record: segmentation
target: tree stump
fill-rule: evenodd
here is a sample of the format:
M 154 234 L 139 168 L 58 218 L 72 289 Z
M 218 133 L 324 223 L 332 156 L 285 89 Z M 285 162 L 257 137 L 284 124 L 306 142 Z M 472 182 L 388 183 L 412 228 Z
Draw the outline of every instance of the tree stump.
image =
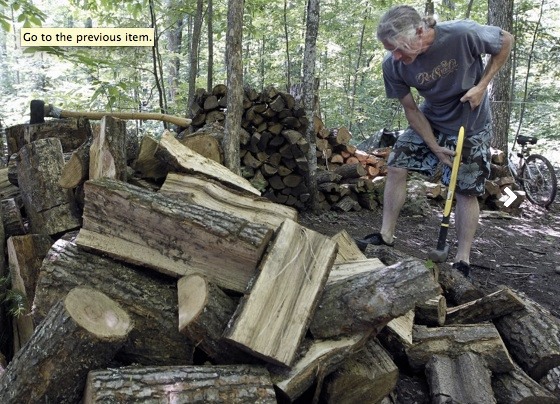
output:
M 133 326 L 129 316 L 118 304 L 102 293 L 94 289 L 78 287 L 71 290 L 65 298 L 53 307 L 27 344 L 14 357 L 0 380 L 0 402 L 7 404 L 30 402 L 76 403 L 82 394 L 88 371 L 108 365 L 127 338 Z

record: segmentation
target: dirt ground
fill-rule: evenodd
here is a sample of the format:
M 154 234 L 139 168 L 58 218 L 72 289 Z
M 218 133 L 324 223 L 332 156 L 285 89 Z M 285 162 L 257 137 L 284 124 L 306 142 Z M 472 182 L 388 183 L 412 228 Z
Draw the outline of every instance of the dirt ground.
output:
M 504 285 L 516 291 L 522 292 L 551 311 L 556 317 L 560 317 L 560 199 L 558 197 L 549 210 L 542 209 L 526 201 L 522 204 L 520 214 L 506 218 L 481 218 L 471 254 L 472 282 L 488 293 Z M 395 248 L 420 259 L 428 259 L 428 253 L 436 246 L 443 206 L 443 202 L 431 204 L 432 215 L 427 217 L 413 217 L 401 215 L 397 228 Z M 378 230 L 381 224 L 381 211 L 362 210 L 361 212 L 340 213 L 331 211 L 316 215 L 305 213 L 300 213 L 300 224 L 326 235 L 333 235 L 345 228 L 352 237 L 360 237 Z M 397 404 L 430 403 L 428 387 L 423 375 L 404 372 L 401 370 L 397 390 Z M 455 235 L 452 221 L 448 238 L 450 242 L 449 261 L 455 254 Z

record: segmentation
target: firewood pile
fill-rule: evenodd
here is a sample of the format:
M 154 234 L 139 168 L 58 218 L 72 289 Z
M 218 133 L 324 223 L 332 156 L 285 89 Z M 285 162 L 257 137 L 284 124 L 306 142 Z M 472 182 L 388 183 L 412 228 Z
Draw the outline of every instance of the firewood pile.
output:
M 0 403 L 45 402 L 68 403 L 119 402 L 211 402 L 228 403 L 323 402 L 327 403 L 394 402 L 399 373 L 423 374 L 433 402 L 519 403 L 523 402 L 560 403 L 560 321 L 537 304 L 507 288 L 486 295 L 453 269 L 428 266 L 391 248 L 369 246 L 364 255 L 345 231 L 329 237 L 298 224 L 298 210 L 266 199 L 246 180 L 186 146 L 167 130 L 156 145 L 145 139 L 137 157 L 127 156 L 126 130 L 118 119 L 104 117 L 98 133 L 92 134 L 83 123 L 64 123 L 75 129 L 85 128 L 84 147 L 66 144 L 63 137 L 41 137 L 40 130 L 10 157 L 10 165 L 1 170 L 4 232 L 2 272 L 11 279 L 10 295 L 19 297 L 20 316 L 2 316 L 2 334 L 14 336 L 1 342 L 4 359 L 0 379 Z M 166 178 L 159 186 L 132 173 L 136 165 Z
M 270 200 L 302 210 L 311 196 L 304 180 L 308 169 L 307 156 L 310 146 L 305 136 L 309 121 L 303 108 L 291 94 L 269 87 L 261 92 L 246 88 L 244 95 L 244 112 L 241 125 L 245 131 L 240 143 L 243 175 Z M 367 153 L 350 144 L 352 136 L 347 128 L 327 129 L 319 118 L 315 117 L 312 123 L 316 138 L 317 165 L 320 171 L 319 202 L 323 210 L 359 210 L 377 206 L 371 194 L 375 187 L 372 183 L 372 179 L 386 174 L 385 161 L 389 149 L 385 148 Z M 191 148 L 221 163 L 220 158 L 219 141 L 212 140 L 223 138 L 223 125 L 227 100 L 227 87 L 218 84 L 211 93 L 201 89 L 196 92 L 195 102 L 191 112 L 193 121 L 189 133 L 182 135 Z

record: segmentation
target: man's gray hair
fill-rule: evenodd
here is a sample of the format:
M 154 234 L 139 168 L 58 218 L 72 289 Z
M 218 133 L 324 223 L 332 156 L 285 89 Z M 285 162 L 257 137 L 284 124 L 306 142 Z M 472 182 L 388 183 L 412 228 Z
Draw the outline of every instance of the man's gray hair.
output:
M 416 35 L 418 28 L 431 28 L 435 26 L 436 22 L 433 17 L 428 17 L 422 18 L 418 12 L 413 7 L 405 5 L 391 7 L 381 18 L 377 30 L 377 38 L 382 42 L 386 42 L 396 46 L 401 46 L 402 42 L 407 43 Z

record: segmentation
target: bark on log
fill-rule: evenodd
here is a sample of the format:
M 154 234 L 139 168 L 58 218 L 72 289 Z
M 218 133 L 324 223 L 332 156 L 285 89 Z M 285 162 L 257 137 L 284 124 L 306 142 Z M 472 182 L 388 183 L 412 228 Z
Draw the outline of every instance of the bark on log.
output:
M 34 299 L 37 280 L 42 261 L 46 255 L 52 244 L 51 237 L 44 235 L 27 235 L 10 237 L 7 242 L 8 258 L 11 278 L 12 290 L 18 291 L 24 298 L 25 311 L 20 315 L 14 318 L 14 352 L 16 352 L 31 338 L 34 329 L 34 325 L 31 313 L 31 305 Z
M 407 351 L 409 362 L 412 368 L 419 369 L 426 365 L 432 356 L 437 354 L 454 357 L 466 352 L 470 352 L 481 355 L 485 359 L 489 369 L 493 372 L 499 373 L 513 370 L 513 362 L 498 332 L 493 324 L 479 324 L 475 325 L 464 325 L 430 328 L 423 326 L 414 326 L 413 339 L 414 343 Z
M 455 358 L 451 358 L 447 356 L 435 355 L 430 359 L 426 366 L 426 371 L 428 382 L 430 386 L 431 403 L 435 404 L 454 403 L 482 403 L 489 404 L 496 403 L 491 383 L 491 373 L 478 355 L 468 352 Z
M 56 119 L 38 124 L 22 124 L 6 128 L 6 136 L 8 151 L 8 157 L 17 152 L 24 146 L 37 140 L 49 138 L 56 138 L 60 140 L 64 152 L 69 152 L 77 148 L 87 139 L 89 127 L 89 121 L 86 119 Z
M 179 277 L 195 272 L 203 273 L 211 281 L 224 288 L 243 292 L 254 273 L 258 263 L 272 235 L 271 229 L 220 212 L 155 193 L 148 192 L 132 185 L 109 179 L 100 179 L 85 182 L 85 194 L 84 223 L 76 240 L 78 245 L 106 253 L 119 259 L 135 264 L 145 266 L 175 277 Z
M 420 262 L 416 260 L 407 260 L 389 267 L 377 268 L 346 279 L 328 281 L 310 327 L 310 331 L 317 338 L 325 338 L 338 335 L 373 329 L 385 325 L 394 318 L 398 317 L 415 307 L 418 302 L 425 301 L 440 294 L 440 287 L 433 279 L 428 269 Z
M 71 230 L 80 227 L 80 222 L 72 210 L 69 202 L 71 196 L 68 191 L 61 188 L 58 183 L 64 163 L 61 144 L 57 138 L 49 138 L 38 140 L 22 147 L 18 155 L 19 160 L 17 165 L 18 181 L 25 209 L 30 221 L 31 233 L 53 235 Z
M 194 176 L 174 173 L 169 173 L 159 192 L 170 197 L 179 197 L 191 203 L 199 205 L 237 217 L 244 219 L 251 223 L 258 223 L 276 230 L 287 217 L 297 222 L 298 214 L 295 209 L 282 205 L 274 203 L 267 199 L 250 194 L 240 192 L 227 188 L 215 181 L 202 179 Z
M 95 179 L 105 177 L 126 181 L 126 169 L 127 165 L 126 150 L 126 121 L 108 116 L 104 116 L 101 120 L 100 129 L 98 133 L 94 138 L 90 148 L 89 173 L 89 179 Z
M 337 404 L 371 403 L 376 404 L 390 393 L 396 386 L 399 374 L 398 369 L 387 352 L 375 339 L 370 339 L 364 348 L 351 357 L 326 378 L 324 387 L 322 391 L 322 402 Z
M 8 199 L 2 199 L 1 202 L 3 225 L 6 239 L 12 236 L 17 236 L 26 234 L 26 230 L 23 222 L 23 218 L 21 213 L 21 209 L 18 203 L 15 198 L 10 198 Z
M 182 278 L 177 282 L 178 298 L 179 331 L 183 333 L 198 348 L 205 352 L 215 364 L 255 363 L 254 358 L 223 340 L 222 335 L 237 306 L 236 302 L 215 285 L 208 282 L 204 277 L 197 274 L 193 274 Z
M 543 307 L 529 298 L 523 297 L 525 308 L 495 320 L 496 326 L 512 355 L 527 374 L 535 380 L 540 380 L 550 369 L 560 366 L 560 320 Z
M 118 357 L 124 364 L 137 363 L 148 365 L 161 365 L 165 364 L 178 365 L 191 364 L 193 347 L 186 337 L 178 331 L 177 302 L 176 282 L 162 277 L 155 277 L 153 273 L 148 273 L 120 264 L 116 261 L 86 252 L 71 241 L 60 239 L 51 248 L 45 259 L 39 275 L 33 307 L 33 314 L 36 325 L 40 323 L 54 304 L 66 295 L 68 291 L 77 286 L 90 286 L 99 290 L 120 304 L 130 315 L 136 327 L 119 353 Z
M 224 333 L 225 338 L 247 351 L 275 364 L 290 366 L 295 358 L 298 346 L 303 338 L 335 259 L 337 244 L 329 238 L 299 225 L 290 219 L 286 219 L 271 245 L 248 295 L 243 298 L 230 324 Z
M 469 323 L 473 324 L 488 321 L 524 308 L 524 303 L 514 292 L 507 288 L 504 288 L 478 299 L 463 304 L 459 306 L 452 307 L 447 309 L 446 324 L 465 324 Z
M 8 176 L 10 168 L 6 167 L 2 167 L 4 168 L 0 168 L 0 199 L 2 200 L 16 197 L 20 195 L 20 190 L 18 186 L 12 184 Z
M 555 368 L 554 368 L 549 371 L 546 376 L 545 376 L 539 380 L 539 384 L 546 388 L 546 389 L 554 394 L 558 397 L 560 403 L 560 366 Z
M 484 293 L 473 285 L 467 278 L 454 268 L 441 266 L 442 267 L 439 273 L 439 281 L 444 291 L 444 296 L 446 297 L 447 301 L 455 305 L 458 305 L 472 301 L 483 297 Z
M 248 403 L 263 404 L 277 403 L 270 379 L 270 376 L 264 367 L 249 366 L 245 365 L 225 366 L 147 367 L 130 367 L 114 369 L 90 371 L 87 378 L 87 385 L 83 399 L 84 404 L 89 404 L 103 402 L 141 402 L 145 404 L 176 403 L 232 403 L 244 404 Z
M 156 156 L 173 167 L 175 171 L 201 174 L 210 178 L 217 180 L 242 191 L 246 191 L 253 194 L 260 196 L 260 192 L 256 189 L 245 179 L 235 174 L 225 167 L 219 164 L 214 161 L 204 157 L 183 145 L 178 141 L 170 131 L 165 131 L 162 136 L 156 151 Z
M 367 174 L 365 168 L 359 163 L 354 164 L 345 164 L 337 168 L 333 171 L 338 174 L 344 179 L 357 178 L 365 176 Z
M 63 300 L 58 302 L 49 312 L 43 323 L 38 327 L 27 345 L 19 351 L 10 363 L 0 381 L 0 402 L 7 404 L 13 403 L 34 402 L 73 403 L 78 402 L 82 393 L 89 370 L 106 366 L 125 341 L 133 326 L 129 316 L 118 304 L 102 293 L 93 289 L 80 287 L 72 289 Z
M 515 365 L 515 370 L 505 373 L 495 374 L 492 379 L 492 385 L 495 396 L 499 404 L 560 404 L 560 399 L 553 394 L 527 375 L 519 366 Z
M 305 340 L 300 347 L 300 351 L 303 352 L 291 368 L 270 365 L 268 366 L 276 391 L 283 400 L 290 402 L 294 401 L 300 396 L 317 381 L 318 389 L 322 383 L 321 380 L 317 380 L 321 375 L 326 376 L 340 366 L 341 363 L 364 345 L 369 337 L 370 333 L 361 333 L 336 339 L 320 340 Z

